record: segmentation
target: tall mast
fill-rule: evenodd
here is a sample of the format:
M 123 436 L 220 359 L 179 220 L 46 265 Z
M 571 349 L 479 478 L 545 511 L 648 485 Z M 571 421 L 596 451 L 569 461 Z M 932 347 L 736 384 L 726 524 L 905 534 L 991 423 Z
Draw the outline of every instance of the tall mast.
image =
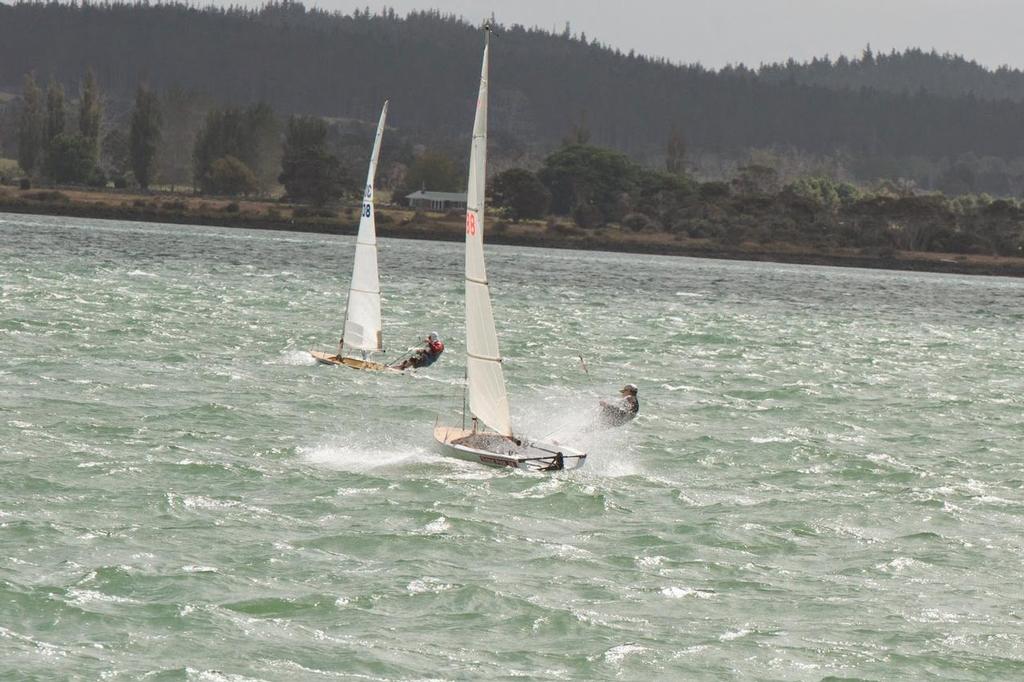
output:
M 508 403 L 484 260 L 483 245 L 485 206 L 489 42 L 491 28 L 489 22 L 485 27 L 485 43 L 472 140 L 467 195 L 465 272 L 467 367 L 467 382 L 470 412 L 486 425 L 505 436 L 512 436 Z

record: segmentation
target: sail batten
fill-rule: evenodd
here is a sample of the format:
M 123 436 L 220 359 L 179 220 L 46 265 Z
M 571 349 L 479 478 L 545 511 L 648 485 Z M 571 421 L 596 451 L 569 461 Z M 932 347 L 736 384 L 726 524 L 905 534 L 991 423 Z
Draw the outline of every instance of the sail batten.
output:
M 479 94 L 474 122 L 467 193 L 465 281 L 467 364 L 467 390 L 470 413 L 499 434 L 512 436 L 509 408 L 485 267 L 483 248 L 486 166 L 488 74 L 489 35 L 485 45 L 482 63 Z
M 381 307 L 374 209 L 374 182 L 388 106 L 385 100 L 380 117 L 372 149 L 356 241 L 355 255 L 344 326 L 342 354 L 347 355 L 357 352 L 361 355 L 382 350 L 382 332 Z

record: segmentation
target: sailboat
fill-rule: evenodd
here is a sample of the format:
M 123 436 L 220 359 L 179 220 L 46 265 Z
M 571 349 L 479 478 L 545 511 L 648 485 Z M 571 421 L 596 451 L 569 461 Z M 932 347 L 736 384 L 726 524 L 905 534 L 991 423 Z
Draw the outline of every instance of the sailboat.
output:
M 467 197 L 465 268 L 466 354 L 466 389 L 471 423 L 467 429 L 465 409 L 461 427 L 435 424 L 434 437 L 447 455 L 488 465 L 540 471 L 551 471 L 581 467 L 587 455 L 554 442 L 531 441 L 513 433 L 484 260 L 483 246 L 486 167 L 488 68 L 490 25 L 485 25 L 486 35 L 479 92 L 473 129 Z
M 317 361 L 326 364 L 343 365 L 359 369 L 376 370 L 394 369 L 369 359 L 371 353 L 382 351 L 382 323 L 374 209 L 374 188 L 375 176 L 388 107 L 385 100 L 380 117 L 372 150 L 356 242 L 355 255 L 342 338 L 337 355 L 319 351 L 309 351 Z

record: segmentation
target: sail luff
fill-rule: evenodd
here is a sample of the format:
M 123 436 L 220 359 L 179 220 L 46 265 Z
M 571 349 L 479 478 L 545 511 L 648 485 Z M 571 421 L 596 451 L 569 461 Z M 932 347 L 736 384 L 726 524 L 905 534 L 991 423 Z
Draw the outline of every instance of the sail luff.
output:
M 385 101 L 382 109 L 371 154 L 361 211 L 343 333 L 344 344 L 343 353 L 348 355 L 357 350 L 361 356 L 369 352 L 382 350 L 381 308 L 374 211 L 374 190 L 375 176 L 389 102 Z
M 508 403 L 484 260 L 483 245 L 485 203 L 488 79 L 489 37 L 488 31 L 483 56 L 480 85 L 473 130 L 467 193 L 465 284 L 466 310 L 467 382 L 470 412 L 486 425 L 503 435 L 512 436 Z

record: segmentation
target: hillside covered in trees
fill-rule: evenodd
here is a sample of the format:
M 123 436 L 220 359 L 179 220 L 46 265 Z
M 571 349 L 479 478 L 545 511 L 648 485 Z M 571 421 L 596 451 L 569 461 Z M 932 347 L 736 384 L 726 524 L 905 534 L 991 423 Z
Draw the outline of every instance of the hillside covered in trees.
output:
M 1024 75 L 1014 70 L 989 71 L 960 58 L 918 52 L 832 60 L 711 71 L 611 49 L 580 35 L 505 25 L 495 42 L 492 74 L 491 133 L 495 165 L 535 167 L 568 136 L 618 150 L 647 165 L 664 167 L 670 139 L 683 149 L 685 168 L 705 180 L 731 176 L 737 167 L 751 162 L 772 166 L 786 179 L 813 174 L 863 182 L 901 178 L 912 186 L 955 194 L 982 191 L 1001 196 L 1021 196 L 1024 184 Z M 372 122 L 385 98 L 392 99 L 391 123 L 403 133 L 403 143 L 440 147 L 461 155 L 471 116 L 481 37 L 471 23 L 434 12 L 339 15 L 283 1 L 255 9 L 201 9 L 187 5 L 22 3 L 0 6 L 0 89 L 15 94 L 28 71 L 75 89 L 85 67 L 92 68 L 107 97 L 107 116 L 124 115 L 140 80 L 157 92 L 176 92 L 213 101 L 208 106 L 267 104 L 279 114 L 296 113 Z M 6 157 L 15 155 L 9 124 L 14 114 L 0 112 L 0 144 Z

